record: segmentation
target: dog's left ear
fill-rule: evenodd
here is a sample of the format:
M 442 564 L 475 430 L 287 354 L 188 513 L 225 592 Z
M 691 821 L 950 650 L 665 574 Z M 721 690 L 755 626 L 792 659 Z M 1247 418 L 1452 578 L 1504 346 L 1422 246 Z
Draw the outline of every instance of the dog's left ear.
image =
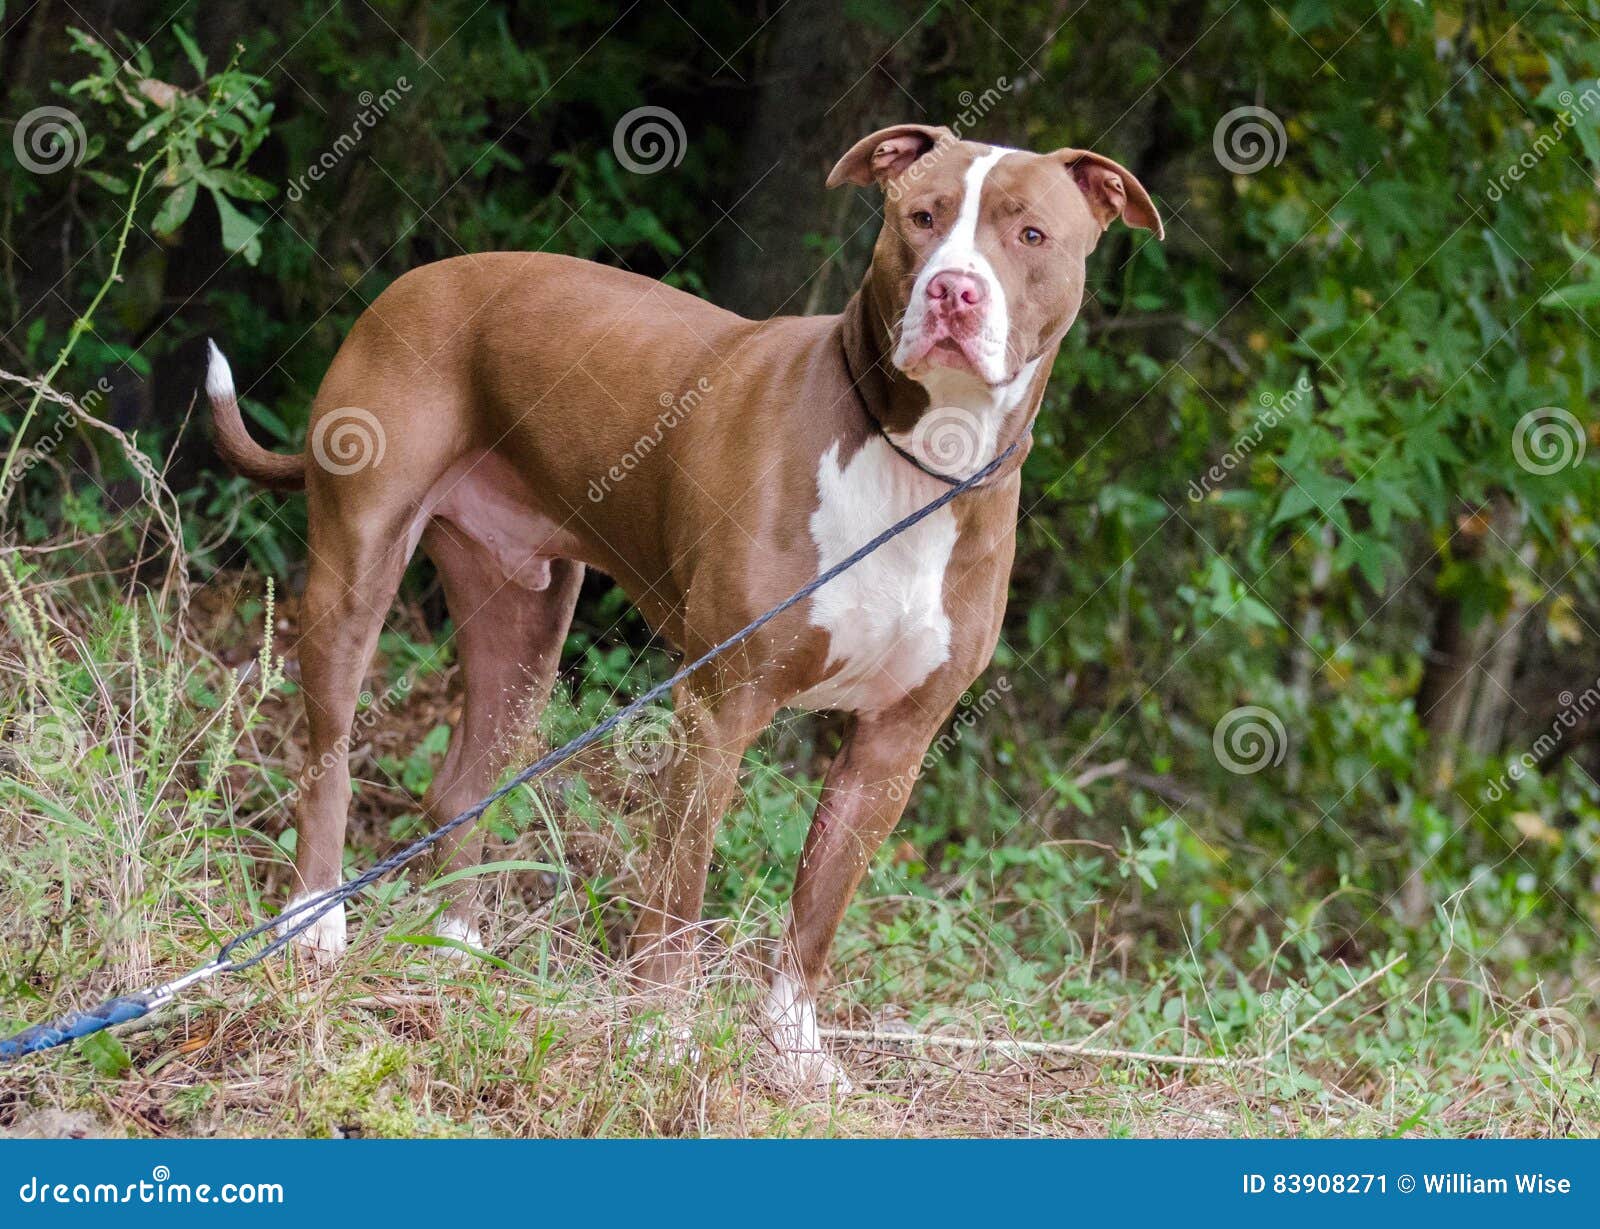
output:
M 1104 230 L 1118 215 L 1129 226 L 1153 231 L 1159 240 L 1164 240 L 1164 228 L 1154 205 L 1145 189 L 1131 173 L 1115 161 L 1088 150 L 1066 149 L 1056 153 L 1088 201 L 1091 211 Z
M 896 177 L 941 142 L 956 139 L 949 128 L 915 124 L 901 124 L 880 130 L 860 140 L 837 162 L 826 181 L 826 187 L 831 189 L 847 183 L 868 187 L 875 182 L 881 185 Z

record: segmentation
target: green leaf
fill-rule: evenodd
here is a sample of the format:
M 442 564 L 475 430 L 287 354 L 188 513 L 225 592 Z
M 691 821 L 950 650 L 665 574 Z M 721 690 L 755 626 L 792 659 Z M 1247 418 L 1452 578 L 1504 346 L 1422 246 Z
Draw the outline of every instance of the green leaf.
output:
M 1094 815 L 1094 809 L 1092 801 L 1082 788 L 1069 778 L 1063 778 L 1056 784 L 1057 793 L 1067 802 L 1085 815 Z
M 1544 296 L 1540 301 L 1541 306 L 1572 308 L 1580 308 L 1600 304 L 1600 280 L 1563 287 Z
M 241 171 L 213 168 L 206 174 L 205 181 L 209 186 L 222 190 L 232 197 L 247 201 L 264 201 L 276 195 L 277 188 L 267 181 Z
M 524 977 L 533 976 L 529 971 L 493 955 L 487 951 L 473 947 L 462 940 L 428 934 L 384 935 L 385 941 L 425 947 L 442 948 L 461 952 L 493 967 Z
M 270 433 L 273 439 L 282 444 L 289 445 L 294 442 L 293 433 L 287 421 L 269 407 L 250 399 L 244 399 L 241 403 L 244 410 L 251 420 L 265 427 Z
M 82 1040 L 80 1051 L 100 1074 L 112 1078 L 119 1077 L 132 1066 L 132 1060 L 119 1039 L 109 1032 L 101 1031 Z
M 1276 628 L 1280 626 L 1280 620 L 1272 609 L 1248 594 L 1242 594 L 1238 600 L 1238 609 L 1244 621 L 1268 628 Z
M 83 173 L 102 188 L 113 195 L 125 195 L 129 189 L 127 181 L 115 175 L 87 168 Z
M 152 229 L 157 235 L 170 236 L 182 225 L 191 212 L 197 196 L 197 186 L 193 180 L 182 184 L 168 195 L 152 221 Z
M 451 872 L 433 880 L 428 884 L 430 891 L 464 879 L 511 871 L 525 871 L 557 873 L 559 868 L 549 863 L 518 859 L 508 859 L 477 865 Z
M 173 29 L 174 36 L 180 44 L 191 64 L 202 81 L 207 78 L 207 61 L 191 37 L 181 24 L 174 24 Z
M 259 260 L 261 253 L 260 233 L 261 225 L 237 209 L 221 191 L 213 188 L 209 191 L 216 204 L 221 221 L 223 245 L 230 251 L 242 255 L 248 264 L 254 266 Z
M 1272 519 L 1272 525 L 1280 524 L 1317 507 L 1310 494 L 1301 483 L 1286 487 L 1277 510 Z
M 138 129 L 127 145 L 128 152 L 134 152 L 146 144 L 176 118 L 177 110 L 168 108 L 161 111 L 152 119 Z

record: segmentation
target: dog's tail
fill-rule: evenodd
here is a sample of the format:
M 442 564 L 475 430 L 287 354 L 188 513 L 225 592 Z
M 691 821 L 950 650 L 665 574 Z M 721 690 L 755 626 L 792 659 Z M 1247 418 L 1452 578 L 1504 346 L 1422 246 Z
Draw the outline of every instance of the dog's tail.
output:
M 255 442 L 248 433 L 242 417 L 229 364 L 216 344 L 208 341 L 209 359 L 205 382 L 205 390 L 211 406 L 217 451 L 233 471 L 273 489 L 288 491 L 301 490 L 305 484 L 305 459 L 303 454 L 285 455 L 268 450 Z

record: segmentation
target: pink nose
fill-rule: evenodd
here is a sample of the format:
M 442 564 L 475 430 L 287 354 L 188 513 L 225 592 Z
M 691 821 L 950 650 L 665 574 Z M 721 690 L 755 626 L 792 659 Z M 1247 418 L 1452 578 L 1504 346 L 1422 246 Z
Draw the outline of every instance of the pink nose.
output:
M 987 289 L 983 281 L 973 275 L 957 271 L 944 271 L 935 275 L 927 284 L 926 293 L 929 299 L 945 310 L 958 313 L 980 306 L 987 299 Z

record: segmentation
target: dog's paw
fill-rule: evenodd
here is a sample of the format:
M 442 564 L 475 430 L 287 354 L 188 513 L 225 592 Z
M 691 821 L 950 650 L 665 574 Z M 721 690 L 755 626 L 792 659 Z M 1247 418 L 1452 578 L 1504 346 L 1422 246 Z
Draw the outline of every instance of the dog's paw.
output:
M 825 1051 L 787 1051 L 780 1054 L 780 1081 L 793 1092 L 845 1096 L 853 1094 L 857 1089 L 841 1065 Z
M 817 1024 L 814 1003 L 801 984 L 781 972 L 774 976 L 764 1007 L 768 1036 L 778 1053 L 780 1081 L 793 1091 L 845 1095 L 854 1092 L 854 1085 L 840 1064 L 823 1048 Z
M 446 958 L 458 963 L 464 963 L 473 959 L 475 954 L 484 950 L 483 937 L 478 927 L 466 919 L 446 914 L 435 924 L 435 934 L 438 938 L 455 942 L 475 950 L 470 952 L 456 946 L 441 946 L 434 950 Z
M 344 904 L 342 900 L 304 930 L 295 935 L 293 942 L 297 949 L 309 955 L 319 965 L 332 965 L 343 955 L 347 947 L 347 930 Z M 289 914 L 296 906 L 315 893 L 303 893 L 292 898 L 284 913 Z M 303 919 L 295 915 L 279 924 L 278 933 L 282 934 Z

